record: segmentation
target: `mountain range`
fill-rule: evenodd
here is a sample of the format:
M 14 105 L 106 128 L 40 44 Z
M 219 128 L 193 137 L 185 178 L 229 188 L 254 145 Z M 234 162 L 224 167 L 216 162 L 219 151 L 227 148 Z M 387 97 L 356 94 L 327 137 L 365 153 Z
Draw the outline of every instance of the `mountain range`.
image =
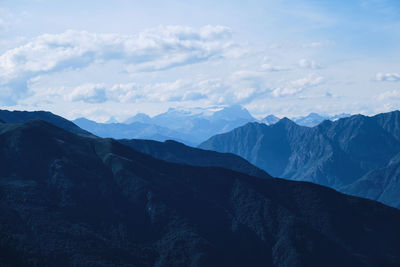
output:
M 306 116 L 300 117 L 295 117 L 290 119 L 293 121 L 297 124 L 303 126 L 312 127 L 316 126 L 326 120 L 334 121 L 338 119 L 343 118 L 350 117 L 351 115 L 352 114 L 342 113 L 337 115 L 331 116 L 325 116 L 315 113 L 311 113 Z
M 85 118 L 80 118 L 73 121 L 77 126 L 90 132 L 100 137 L 108 138 L 123 139 L 128 138 L 147 139 L 152 140 L 163 141 L 171 139 L 185 143 L 189 145 L 194 145 L 197 143 L 191 141 L 192 137 L 186 134 L 172 130 L 168 128 L 153 124 L 138 122 L 133 122 L 128 124 L 122 123 L 98 123 L 94 121 L 89 120 Z
M 188 145 L 195 146 L 206 140 L 216 134 L 224 133 L 241 126 L 249 122 L 257 122 L 258 120 L 251 115 L 248 110 L 239 105 L 235 105 L 223 108 L 211 110 L 198 108 L 196 109 L 186 109 L 170 108 L 167 112 L 151 117 L 143 113 L 139 113 L 134 116 L 127 119 L 122 123 L 118 123 L 115 118 L 111 118 L 107 123 L 99 123 L 83 118 L 79 118 L 73 121 L 78 126 L 98 136 L 106 138 L 127 139 L 149 139 L 159 141 L 173 140 L 181 142 Z M 349 114 L 343 114 L 330 117 L 328 116 L 322 116 L 312 112 L 309 116 L 294 118 L 297 124 L 311 127 L 320 123 L 325 120 L 334 120 L 341 117 L 349 116 Z M 270 126 L 280 120 L 279 118 L 273 115 L 269 115 L 260 121 Z
M 400 264 L 400 211 L 371 200 L 348 196 L 316 184 L 278 179 L 262 179 L 219 167 L 203 167 L 172 163 L 156 159 L 113 140 L 77 135 L 40 120 L 35 120 L 20 124 L 0 123 L 0 222 L 0 266 L 108 266 L 112 265 L 127 266 L 395 266 Z
M 221 110 L 211 111 L 203 109 L 196 109 L 188 110 L 171 108 L 166 112 L 153 117 L 140 113 L 124 121 L 124 123 L 99 123 L 82 118 L 77 119 L 73 121 L 78 126 L 101 137 L 108 137 L 120 139 L 123 138 L 133 139 L 131 138 L 150 139 L 160 141 L 164 141 L 170 139 L 194 146 L 214 135 L 214 134 L 226 132 L 235 128 L 243 125 L 248 122 L 256 121 L 245 108 L 235 105 L 234 106 L 226 107 Z
M 314 127 L 308 127 L 300 126 L 286 118 L 282 119 L 277 123 L 270 126 L 258 123 L 250 123 L 224 134 L 217 135 L 201 144 L 200 148 L 237 154 L 274 176 L 295 180 L 309 181 L 334 188 L 343 192 L 364 197 L 368 197 L 399 208 L 399 176 L 397 170 L 399 159 L 398 155 L 400 151 L 400 111 L 396 111 L 371 117 L 356 115 L 334 121 L 327 120 Z

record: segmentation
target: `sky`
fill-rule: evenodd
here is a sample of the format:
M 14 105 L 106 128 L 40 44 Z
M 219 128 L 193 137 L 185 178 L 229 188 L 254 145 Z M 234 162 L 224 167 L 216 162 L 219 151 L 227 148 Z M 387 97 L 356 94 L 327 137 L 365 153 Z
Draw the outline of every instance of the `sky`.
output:
M 101 122 L 106 121 L 112 116 L 121 121 L 140 112 L 154 115 L 164 112 L 169 108 L 213 108 L 239 104 L 245 107 L 258 118 L 271 114 L 290 117 L 305 115 L 312 112 L 328 115 L 345 113 L 370 115 L 400 109 L 400 2 L 396 0 L 305 0 L 193 1 L 151 1 L 100 0 L 94 1 L 0 0 L 0 108 L 12 110 L 47 110 L 70 119 L 85 117 Z

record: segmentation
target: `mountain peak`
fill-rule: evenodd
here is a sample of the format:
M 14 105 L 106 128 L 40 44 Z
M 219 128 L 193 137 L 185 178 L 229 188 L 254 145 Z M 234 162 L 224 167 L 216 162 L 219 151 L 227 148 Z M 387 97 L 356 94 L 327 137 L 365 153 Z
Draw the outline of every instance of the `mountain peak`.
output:
M 269 115 L 268 115 L 263 119 L 260 121 L 266 124 L 267 125 L 271 125 L 276 123 L 281 119 L 272 114 L 271 114 Z
M 321 115 L 317 113 L 313 112 L 311 114 L 310 112 L 307 116 L 301 117 L 293 118 L 293 121 L 302 126 L 313 127 L 317 125 L 328 118 Z
M 277 125 L 293 126 L 292 125 L 298 126 L 298 124 L 297 124 L 293 121 L 290 119 L 286 117 L 283 117 L 283 118 L 279 120 L 276 124 Z
M 236 120 L 238 119 L 255 120 L 246 108 L 245 108 L 240 105 L 233 105 L 231 106 L 225 107 L 221 110 L 217 111 L 212 115 L 213 119 Z
M 108 120 L 104 123 L 119 123 L 117 119 L 113 116 L 112 115 L 109 119 L 110 120 Z
M 136 122 L 146 123 L 150 123 L 151 121 L 151 117 L 144 113 L 138 113 L 134 116 L 129 118 L 124 121 L 125 124 L 130 124 Z

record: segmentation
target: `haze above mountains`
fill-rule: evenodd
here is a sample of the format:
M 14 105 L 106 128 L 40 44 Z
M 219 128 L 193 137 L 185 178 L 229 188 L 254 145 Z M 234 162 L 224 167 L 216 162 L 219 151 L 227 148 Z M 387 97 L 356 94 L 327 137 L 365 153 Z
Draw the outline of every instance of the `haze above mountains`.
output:
M 99 123 L 83 118 L 79 118 L 73 121 L 77 125 L 82 128 L 101 137 L 108 137 L 120 139 L 125 138 L 152 139 L 151 140 L 163 141 L 171 139 L 193 146 L 197 145 L 214 135 L 226 132 L 250 122 L 262 122 L 268 125 L 278 122 L 280 118 L 273 115 L 269 115 L 259 121 L 251 115 L 248 110 L 239 105 L 235 105 L 216 110 L 196 109 L 188 110 L 171 108 L 166 112 L 153 117 L 140 113 L 130 118 L 126 119 L 123 123 L 118 123 L 113 117 L 107 123 Z M 350 116 L 350 114 L 343 114 L 332 116 L 323 116 L 315 113 L 311 113 L 304 117 L 297 117 L 293 119 L 297 124 L 310 127 L 315 126 L 325 120 L 336 120 L 336 119 Z

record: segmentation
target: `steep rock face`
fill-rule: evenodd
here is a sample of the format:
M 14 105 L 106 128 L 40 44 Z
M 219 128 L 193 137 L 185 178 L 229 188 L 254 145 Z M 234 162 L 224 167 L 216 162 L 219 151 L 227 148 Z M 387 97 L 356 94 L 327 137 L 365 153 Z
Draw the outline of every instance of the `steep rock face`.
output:
M 25 266 L 29 265 L 48 266 L 92 265 L 97 266 L 115 265 L 136 266 L 387 266 L 400 263 L 400 211 L 373 201 L 347 196 L 330 189 L 310 183 L 289 181 L 278 179 L 260 179 L 222 168 L 189 166 L 161 161 L 109 139 L 80 137 L 41 121 L 33 121 L 20 125 L 0 125 L 0 225 L 0 265 Z
M 151 140 L 127 139 L 117 140 L 123 144 L 143 153 L 148 154 L 158 159 L 176 163 L 199 166 L 212 166 L 225 168 L 262 178 L 272 178 L 268 173 L 251 164 L 246 160 L 234 154 L 228 153 L 222 153 L 190 147 L 178 142 L 172 140 L 168 140 L 164 142 L 160 142 Z
M 251 123 L 225 134 L 215 136 L 198 146 L 201 148 L 224 152 L 234 153 L 243 157 L 274 176 L 297 180 L 309 181 L 332 187 L 340 190 L 359 180 L 362 176 L 369 172 L 386 166 L 389 162 L 400 150 L 400 111 L 393 112 L 369 117 L 357 115 L 335 121 L 326 121 L 313 128 L 299 126 L 287 119 L 283 119 L 274 125 L 268 126 L 263 124 Z M 391 200 L 386 199 L 384 203 L 391 204 Z M 382 182 L 376 176 L 378 184 Z

